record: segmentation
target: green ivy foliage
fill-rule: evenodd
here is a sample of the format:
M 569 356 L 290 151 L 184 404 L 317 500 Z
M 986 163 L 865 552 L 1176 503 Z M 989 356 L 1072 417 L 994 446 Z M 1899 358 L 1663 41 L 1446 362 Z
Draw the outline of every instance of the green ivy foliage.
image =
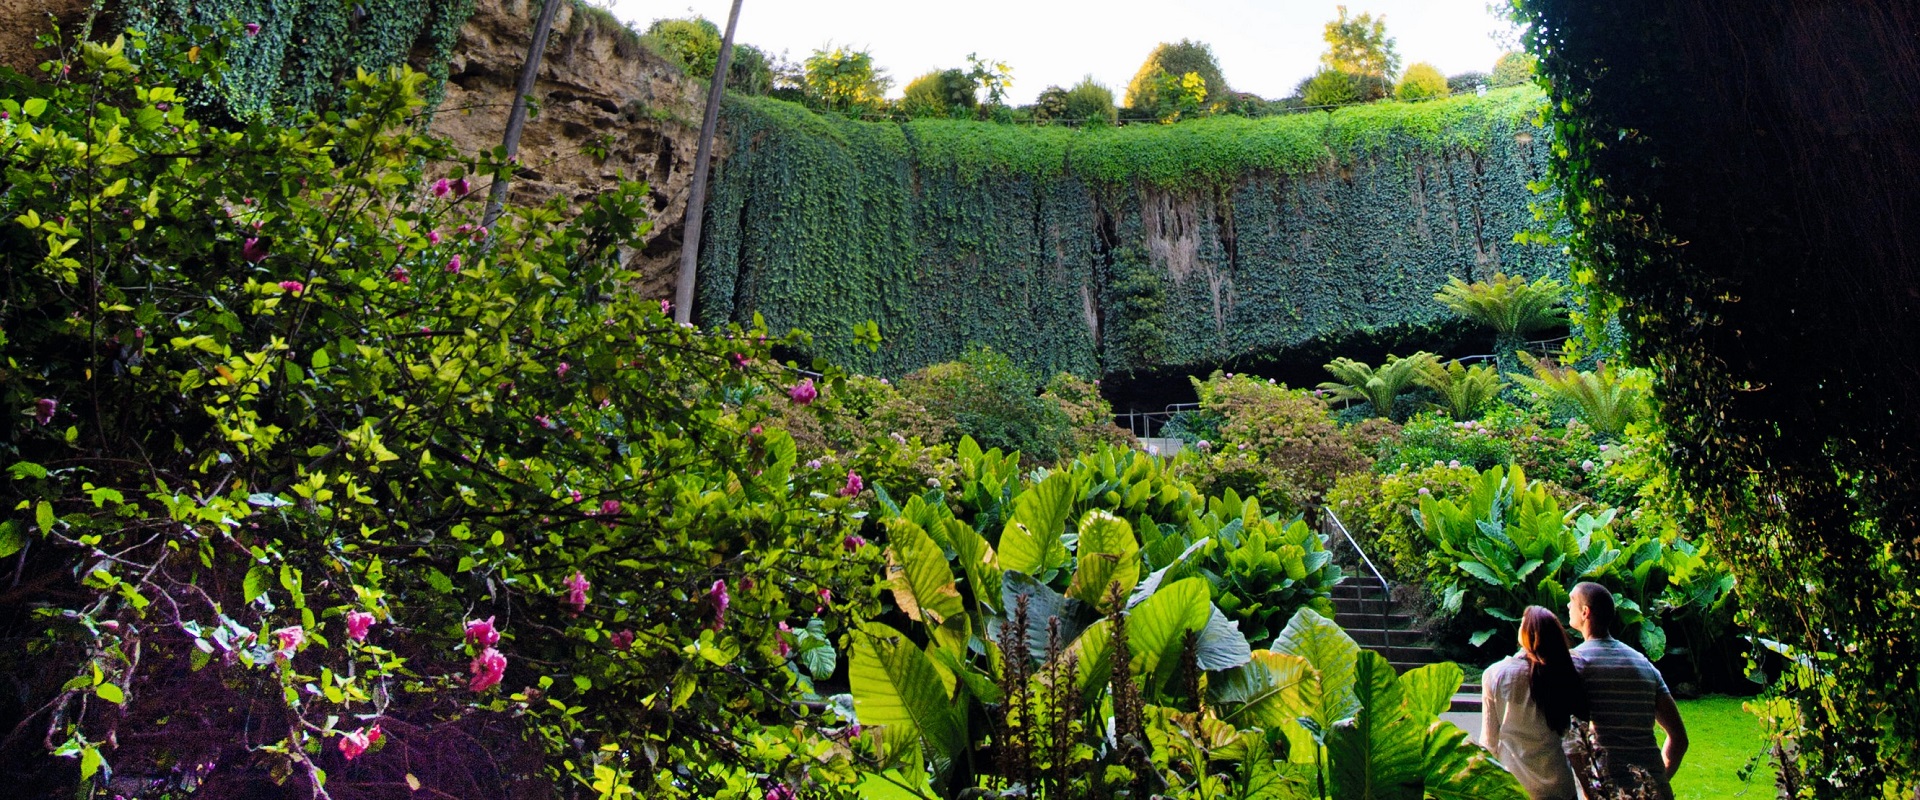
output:
M 894 375 L 961 356 L 971 344 L 985 344 L 1046 375 L 1064 370 L 1086 375 L 1189 365 L 1279 351 L 1333 335 L 1439 323 L 1445 313 L 1429 298 L 1452 275 L 1471 279 L 1498 271 L 1565 275 L 1558 251 L 1513 244 L 1515 234 L 1534 225 L 1528 183 L 1543 176 L 1547 143 L 1532 122 L 1541 95 L 1521 89 L 1425 103 L 1346 108 L 1332 114 L 1206 118 L 1173 125 L 1134 125 L 1086 130 L 1000 126 L 957 121 L 856 122 L 767 99 L 730 97 L 723 111 L 730 151 L 717 169 L 701 258 L 698 314 L 709 323 L 765 315 L 770 325 L 815 331 L 819 353 L 871 373 Z M 888 343 L 874 354 L 855 349 L 845 332 L 865 319 L 877 321 Z
M 419 51 L 432 81 L 427 92 L 436 98 L 460 29 L 472 12 L 474 0 L 362 0 L 353 3 L 334 0 L 138 0 L 123 4 L 127 29 L 153 34 L 185 35 L 204 47 L 214 32 L 239 33 L 227 54 L 227 62 L 214 85 L 216 110 L 239 119 L 256 119 L 283 107 L 298 112 L 332 109 L 344 98 L 342 87 L 360 70 L 377 71 L 406 63 Z
M 22 593 L 0 626 L 0 667 L 22 678 L 7 700 L 29 734 L 0 742 L 23 796 L 105 796 L 128 784 L 167 795 L 384 797 L 404 782 L 441 795 L 510 796 L 556 784 L 590 786 L 598 796 L 750 797 L 784 784 L 832 795 L 855 779 L 832 718 L 789 702 L 835 671 L 829 641 L 847 618 L 876 612 L 866 576 L 879 565 L 842 544 L 861 524 L 862 488 L 854 475 L 800 466 L 792 437 L 759 425 L 794 377 L 769 351 L 805 340 L 738 326 L 709 331 L 674 325 L 662 306 L 628 295 L 640 277 L 616 256 L 647 230 L 647 187 L 627 182 L 594 199 L 565 224 L 560 206 L 512 210 L 489 230 L 470 227 L 484 194 L 470 184 L 511 168 L 499 155 L 468 159 L 414 129 L 430 79 L 410 71 L 350 80 L 339 113 L 228 131 L 193 120 L 167 76 L 206 86 L 216 52 L 134 35 L 122 43 L 82 45 L 56 83 L 9 86 L 0 99 L 0 407 L 34 410 L 0 427 L 0 550 Z

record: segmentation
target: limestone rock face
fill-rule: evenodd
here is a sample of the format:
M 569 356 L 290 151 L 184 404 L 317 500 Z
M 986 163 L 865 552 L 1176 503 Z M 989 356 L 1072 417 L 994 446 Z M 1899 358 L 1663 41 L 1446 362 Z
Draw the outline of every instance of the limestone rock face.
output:
M 64 35 L 73 36 L 91 4 L 85 0 L 4 0 L 0 5 L 0 65 L 31 75 L 35 74 L 34 69 L 37 64 L 52 59 L 50 52 L 33 49 L 37 36 L 50 30 L 49 21 L 57 19 Z
M 561 197 L 573 206 L 625 178 L 647 181 L 651 188 L 653 228 L 643 249 L 630 255 L 646 277 L 639 289 L 648 298 L 670 297 L 678 262 L 683 224 L 706 89 L 701 83 L 685 78 L 676 66 L 641 48 L 633 33 L 613 20 L 569 2 L 559 8 L 533 93 L 537 113 L 526 124 L 519 149 L 520 174 L 512 186 L 511 201 L 528 206 Z M 500 145 L 514 91 L 527 52 L 539 6 L 530 0 L 476 0 L 474 12 L 463 27 L 449 59 L 446 92 L 430 128 L 470 153 Z M 587 148 L 604 148 L 605 159 L 586 153 Z

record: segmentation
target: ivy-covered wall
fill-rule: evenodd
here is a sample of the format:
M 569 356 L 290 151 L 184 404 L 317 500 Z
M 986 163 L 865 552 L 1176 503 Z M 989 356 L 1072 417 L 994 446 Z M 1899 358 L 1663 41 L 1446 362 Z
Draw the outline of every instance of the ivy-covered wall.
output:
M 1076 130 L 948 121 L 866 123 L 825 116 L 776 100 L 730 97 L 723 111 L 728 152 L 716 170 L 700 259 L 699 316 L 706 324 L 763 314 L 773 327 L 815 331 L 819 353 L 869 371 L 892 375 L 957 356 L 973 343 L 989 344 L 1035 367 L 1090 375 L 1217 363 L 1238 357 L 1270 355 L 1329 337 L 1438 322 L 1443 312 L 1431 296 L 1450 274 L 1472 279 L 1495 271 L 1566 274 L 1558 250 L 1513 244 L 1514 234 L 1535 225 L 1528 183 L 1543 178 L 1548 146 L 1534 121 L 1542 96 L 1530 87 L 1473 97 L 1257 119 L 1218 117 L 1172 125 Z M 852 347 L 849 330 L 868 318 L 878 322 L 887 342 L 876 354 Z

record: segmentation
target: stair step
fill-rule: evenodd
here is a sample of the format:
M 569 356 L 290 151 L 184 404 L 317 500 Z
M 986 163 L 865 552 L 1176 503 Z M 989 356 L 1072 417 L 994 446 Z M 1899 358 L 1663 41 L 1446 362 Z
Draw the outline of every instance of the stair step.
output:
M 1330 593 L 1335 600 L 1346 598 L 1375 599 L 1385 597 L 1387 594 L 1378 583 L 1372 581 L 1356 582 L 1348 580 L 1336 585 Z
M 1386 629 L 1346 625 L 1342 627 L 1360 646 L 1369 648 L 1387 645 L 1396 646 L 1416 646 L 1425 641 L 1426 632 L 1416 629 Z
M 1417 630 L 1414 618 L 1404 615 L 1392 614 L 1383 618 L 1379 613 L 1354 613 L 1342 612 L 1335 616 L 1334 621 L 1342 627 L 1349 630 L 1360 629 L 1379 629 L 1383 627 L 1390 630 Z
M 1464 690 L 1452 696 L 1449 711 L 1477 713 L 1483 710 L 1481 695 L 1478 691 L 1468 692 Z

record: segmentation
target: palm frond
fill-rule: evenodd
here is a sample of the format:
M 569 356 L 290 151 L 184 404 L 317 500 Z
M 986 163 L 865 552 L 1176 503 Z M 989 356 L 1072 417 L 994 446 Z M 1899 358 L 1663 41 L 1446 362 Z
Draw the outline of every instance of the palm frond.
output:
M 1565 283 L 1550 277 L 1542 277 L 1531 282 L 1518 275 L 1510 276 L 1497 272 L 1486 281 L 1468 283 L 1454 276 L 1434 298 L 1457 315 L 1493 328 L 1502 337 L 1524 335 L 1564 325 L 1566 321 L 1566 308 L 1561 305 L 1567 290 Z
M 1521 359 L 1534 374 L 1530 376 L 1515 374 L 1511 376 L 1522 387 L 1554 402 L 1577 408 L 1579 417 L 1598 432 L 1613 436 L 1621 435 L 1629 424 L 1645 419 L 1651 414 L 1650 388 L 1644 375 L 1632 370 L 1620 370 L 1603 363 L 1594 371 L 1581 371 L 1556 365 L 1522 352 Z
M 1337 379 L 1319 384 L 1320 389 L 1328 392 L 1331 401 L 1363 401 L 1371 404 L 1376 415 L 1391 418 L 1395 399 L 1414 383 L 1426 365 L 1434 362 L 1436 358 L 1433 354 L 1422 351 L 1405 358 L 1392 355 L 1378 368 L 1342 356 L 1323 366 Z
M 1456 360 L 1443 365 L 1436 359 L 1424 364 L 1416 379 L 1419 384 L 1433 390 L 1441 396 L 1452 419 L 1464 421 L 1478 418 L 1482 408 L 1499 394 L 1504 382 L 1495 368 L 1485 365 L 1467 366 Z

